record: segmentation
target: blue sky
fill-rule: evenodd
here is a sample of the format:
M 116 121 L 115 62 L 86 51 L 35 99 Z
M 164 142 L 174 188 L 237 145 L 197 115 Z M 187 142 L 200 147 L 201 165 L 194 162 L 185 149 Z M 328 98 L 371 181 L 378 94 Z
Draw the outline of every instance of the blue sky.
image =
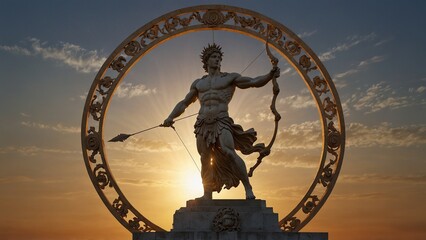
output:
M 0 1 L 0 71 L 2 75 L 0 93 L 0 209 L 3 213 L 0 218 L 0 238 L 21 239 L 31 236 L 35 239 L 56 239 L 59 235 L 66 239 L 114 239 L 131 237 L 107 211 L 97 196 L 86 173 L 80 147 L 80 127 L 85 98 L 97 72 L 107 57 L 125 38 L 152 19 L 179 8 L 203 4 L 225 4 L 249 9 L 267 16 L 285 25 L 301 37 L 321 59 L 336 85 L 344 108 L 347 133 L 347 148 L 342 171 L 334 191 L 322 210 L 308 226 L 305 231 L 329 231 L 331 239 L 359 239 L 359 232 L 367 232 L 374 239 L 400 239 L 409 232 L 411 239 L 424 239 L 426 219 L 422 214 L 426 209 L 421 203 L 426 199 L 426 87 L 425 48 L 426 3 L 420 1 L 142 1 Z M 183 97 L 193 80 L 204 74 L 198 56 L 203 46 L 211 41 L 211 32 L 198 32 L 174 39 L 153 50 L 130 72 L 111 104 L 107 124 L 107 134 L 112 137 L 119 132 L 132 132 L 161 123 L 177 101 Z M 295 202 L 311 180 L 317 159 L 310 158 L 318 152 L 318 132 L 318 118 L 312 98 L 293 70 L 281 59 L 281 84 L 280 108 L 285 116 L 281 130 L 291 136 L 292 142 L 278 142 L 288 158 L 284 163 L 265 163 L 257 180 L 253 180 L 261 198 L 265 199 L 281 214 L 289 209 L 287 205 Z M 164 228 L 170 228 L 172 212 L 185 202 L 157 201 L 165 206 L 164 215 L 156 214 L 156 195 L 174 186 L 170 179 L 182 184 L 186 181 L 176 169 L 191 169 L 184 174 L 198 174 L 175 136 L 165 131 L 156 131 L 122 146 L 108 145 L 109 153 L 117 159 L 111 162 L 114 172 L 129 197 L 137 202 L 143 197 L 147 203 L 136 204 Z M 261 42 L 233 33 L 217 31 L 214 38 L 225 50 L 223 70 L 239 72 L 264 49 Z M 245 127 L 254 127 L 267 135 L 263 112 L 250 110 L 264 107 L 266 113 L 269 104 L 261 101 L 253 105 L 243 104 L 254 96 L 261 98 L 270 93 L 270 88 L 237 92 L 230 109 L 234 118 Z M 244 74 L 254 76 L 270 71 L 269 61 L 264 53 Z M 178 125 L 190 149 L 196 157 L 191 120 Z M 283 185 L 266 177 L 276 175 L 278 170 L 288 176 Z M 176 168 L 158 175 L 142 167 L 157 169 Z M 185 163 L 169 161 L 177 151 Z M 184 188 L 187 199 L 195 197 L 199 193 Z M 98 235 L 103 228 L 98 225 L 110 227 L 111 233 Z M 186 112 L 191 113 L 198 109 L 195 105 Z M 137 160 L 143 157 L 150 160 L 143 163 Z M 143 173 L 146 181 L 138 179 Z

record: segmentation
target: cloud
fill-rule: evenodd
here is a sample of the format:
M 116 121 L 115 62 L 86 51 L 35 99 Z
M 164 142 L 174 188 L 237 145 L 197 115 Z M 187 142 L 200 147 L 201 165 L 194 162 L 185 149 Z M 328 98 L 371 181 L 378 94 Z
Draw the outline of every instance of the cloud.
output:
M 415 92 L 420 93 L 422 93 L 426 91 L 426 86 L 422 86 L 418 87 L 415 91 Z
M 31 127 L 34 128 L 52 130 L 57 132 L 66 133 L 80 133 L 80 128 L 78 127 L 69 127 L 65 126 L 60 123 L 55 125 L 50 125 L 41 123 L 37 123 L 28 121 L 22 121 L 21 124 L 27 127 Z
M 382 123 L 379 125 L 369 127 L 361 123 L 350 123 L 347 129 L 347 142 L 349 147 L 373 147 L 377 146 L 384 147 L 399 147 L 418 146 L 426 144 L 426 124 L 414 125 L 410 125 L 397 127 L 393 127 L 388 123 Z
M 118 88 L 116 93 L 119 98 L 130 98 L 139 96 L 143 96 L 147 95 L 156 94 L 157 92 L 156 88 L 152 89 L 147 88 L 144 84 L 140 84 L 134 85 L 131 83 L 122 83 Z
M 273 114 L 270 111 L 266 112 L 262 112 L 262 111 L 258 113 L 257 119 L 262 122 L 263 121 L 273 121 L 275 118 Z
M 289 67 L 287 68 L 283 70 L 282 70 L 280 74 L 283 75 L 284 75 L 291 72 L 293 69 Z
M 32 55 L 31 51 L 25 48 L 20 47 L 15 45 L 14 46 L 10 46 L 0 45 L 0 50 L 7 51 L 5 52 L 10 52 L 15 54 L 28 56 Z
M 335 54 L 339 52 L 347 51 L 348 50 L 355 46 L 359 45 L 361 43 L 366 41 L 370 41 L 376 38 L 376 33 L 372 33 L 364 36 L 356 36 L 358 35 L 348 37 L 346 42 L 338 45 L 323 53 L 319 55 L 319 59 L 324 62 L 335 58 Z
M 391 89 L 390 85 L 386 85 L 384 81 L 371 86 L 365 91 L 359 91 L 358 93 L 354 93 L 348 103 L 352 103 L 354 108 L 359 111 L 363 110 L 366 113 L 373 113 L 385 109 L 396 109 L 413 105 L 418 104 L 417 100 L 412 97 L 404 96 L 397 96 L 395 90 Z
M 65 154 L 72 154 L 81 153 L 81 151 L 67 150 L 62 149 L 46 148 L 42 148 L 35 146 L 10 146 L 8 147 L 0 148 L 0 154 L 9 152 L 18 153 L 27 156 L 32 156 L 36 155 L 40 153 L 53 153 L 58 154 L 56 153 Z
M 334 79 L 340 79 L 354 74 L 360 71 L 358 70 L 360 69 L 351 69 L 344 72 L 340 73 L 339 73 L 334 76 Z
M 384 122 L 378 125 L 368 126 L 361 123 L 351 123 L 347 126 L 346 133 L 346 147 L 403 147 L 420 146 L 426 144 L 426 124 L 400 126 L 398 127 L 392 127 L 392 125 Z M 274 145 L 274 150 L 280 152 L 285 155 L 275 156 L 281 158 L 290 159 L 288 164 L 296 163 L 312 164 L 311 159 L 312 154 L 307 150 L 322 149 L 322 139 L 321 126 L 319 121 L 309 121 L 298 124 L 293 124 L 286 128 L 280 128 L 277 139 Z M 288 150 L 301 150 L 308 151 L 296 158 Z
M 268 199 L 273 200 L 297 200 L 306 193 L 307 190 L 306 187 L 298 186 L 294 186 L 290 187 L 283 187 L 277 188 L 259 189 L 255 191 L 259 193 L 258 194 L 263 196 Z
M 319 121 L 309 121 L 298 124 L 293 124 L 286 128 L 281 128 L 277 136 L 277 140 L 275 144 L 274 143 L 274 148 L 279 150 L 294 149 L 314 149 L 321 148 L 322 143 L 321 136 L 321 126 Z
M 22 112 L 19 114 L 23 117 L 28 118 L 31 116 L 29 114 Z
M 0 178 L 0 184 L 8 184 L 25 183 L 33 182 L 36 181 L 32 178 L 25 176 L 12 176 L 8 177 L 4 177 Z
M 409 88 L 409 92 L 412 93 L 416 93 L 421 94 L 426 91 L 426 86 L 420 86 L 416 88 Z
M 299 33 L 301 34 L 297 34 L 299 38 L 309 37 L 313 35 L 318 31 L 316 30 L 312 30 L 314 31 Z
M 246 114 L 241 118 L 235 118 L 235 122 L 245 123 L 249 123 L 253 121 L 251 114 L 248 113 Z
M 118 184 L 129 185 L 131 185 L 141 187 L 157 187 L 176 186 L 176 185 L 177 184 L 172 181 L 151 180 L 136 179 L 130 178 L 129 178 L 119 178 L 121 179 L 117 180 Z
M 302 93 L 302 94 L 293 95 L 283 98 L 279 100 L 279 104 L 283 104 L 295 109 L 301 109 L 305 108 L 314 107 L 315 109 L 316 105 L 315 102 L 312 96 L 307 93 L 303 92 Z
M 31 38 L 23 44 L 31 45 L 27 47 L 13 46 L 8 46 L 0 45 L 0 50 L 22 55 L 27 56 L 40 56 L 44 59 L 49 59 L 54 60 L 71 67 L 72 68 L 79 72 L 86 73 L 96 72 L 102 65 L 105 61 L 106 57 L 101 57 L 97 50 L 89 50 L 85 49 L 80 46 L 70 43 L 65 42 L 61 42 L 55 45 L 50 45 L 46 42 L 42 42 L 36 38 Z
M 426 175 L 394 175 L 372 174 L 363 174 L 361 175 L 343 175 L 339 177 L 339 182 L 344 183 L 367 183 L 372 184 L 376 183 L 380 184 L 385 183 L 401 183 L 426 184 Z
M 391 194 L 383 192 L 370 192 L 368 193 L 355 193 L 343 194 L 335 193 L 337 194 L 332 194 L 332 199 L 335 200 L 362 200 L 381 199 L 386 199 L 394 197 Z
M 305 150 L 301 153 L 299 150 L 290 151 L 287 149 L 275 149 L 275 145 L 273 148 L 272 155 L 269 161 L 265 161 L 265 165 L 270 165 L 274 167 L 278 166 L 282 166 L 288 168 L 317 168 L 318 166 L 319 159 L 320 153 L 313 151 Z
M 385 58 L 384 56 L 374 56 L 371 58 L 360 62 L 358 66 L 360 67 L 370 65 L 370 64 L 382 62 Z
M 343 79 L 349 76 L 353 75 L 361 71 L 366 69 L 369 65 L 376 63 L 382 62 L 385 58 L 384 56 L 374 56 L 370 58 L 362 61 L 354 68 L 348 70 L 344 72 L 334 75 L 333 78 L 335 82 L 336 87 L 340 88 L 347 87 L 347 82 Z
M 392 40 L 393 39 L 389 38 L 384 40 L 383 40 L 376 43 L 374 46 L 376 46 L 376 47 L 384 44 L 385 43 L 386 43 Z
M 78 101 L 76 100 L 84 101 L 86 100 L 88 93 L 89 92 L 84 92 L 86 93 L 76 96 L 70 97 L 69 100 L 72 101 Z

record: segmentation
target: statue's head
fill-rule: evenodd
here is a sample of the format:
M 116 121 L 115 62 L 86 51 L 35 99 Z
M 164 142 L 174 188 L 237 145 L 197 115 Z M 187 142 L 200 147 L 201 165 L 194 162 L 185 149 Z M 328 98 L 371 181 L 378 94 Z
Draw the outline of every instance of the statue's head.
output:
M 222 59 L 223 53 L 220 46 L 214 43 L 211 45 L 212 44 L 208 44 L 208 46 L 203 49 L 200 56 L 202 60 L 204 70 L 207 72 L 208 72 L 208 60 L 213 53 L 218 53 Z

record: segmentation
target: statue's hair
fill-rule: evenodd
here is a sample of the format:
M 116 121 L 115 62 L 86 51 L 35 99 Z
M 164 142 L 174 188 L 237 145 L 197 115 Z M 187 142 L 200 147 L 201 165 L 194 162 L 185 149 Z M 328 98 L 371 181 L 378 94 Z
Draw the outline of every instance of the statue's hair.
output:
M 203 49 L 200 56 L 202 61 L 204 70 L 207 72 L 208 72 L 207 62 L 210 56 L 214 53 L 219 53 L 222 59 L 223 53 L 220 46 L 214 43 L 211 45 L 212 44 L 208 44 L 208 46 Z

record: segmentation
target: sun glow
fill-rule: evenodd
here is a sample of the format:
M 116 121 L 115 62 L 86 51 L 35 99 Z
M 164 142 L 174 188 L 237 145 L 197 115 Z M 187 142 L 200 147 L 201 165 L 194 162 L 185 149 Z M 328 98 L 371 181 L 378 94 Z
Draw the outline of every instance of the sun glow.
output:
M 199 197 L 203 195 L 203 188 L 202 181 L 201 177 L 199 173 L 195 171 L 186 171 L 182 177 L 182 182 L 183 182 L 185 198 L 188 199 L 193 199 Z

